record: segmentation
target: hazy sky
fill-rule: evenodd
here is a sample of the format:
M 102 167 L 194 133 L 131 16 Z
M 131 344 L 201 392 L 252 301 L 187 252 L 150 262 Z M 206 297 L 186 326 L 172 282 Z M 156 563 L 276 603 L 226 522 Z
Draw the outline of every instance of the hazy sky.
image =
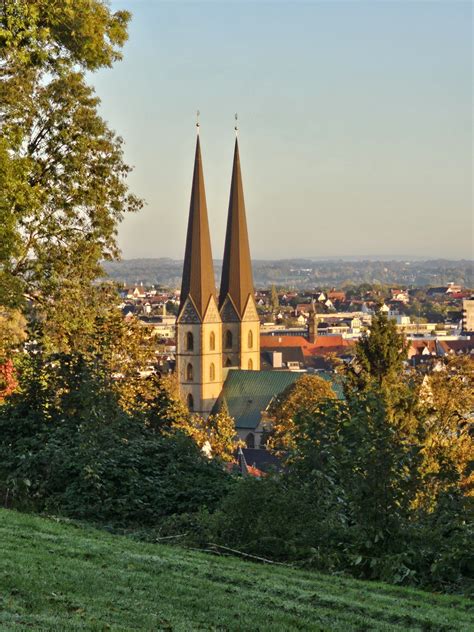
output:
M 251 247 L 253 258 L 285 258 L 301 256 L 404 255 L 462 258 L 473 257 L 472 176 L 472 10 L 470 2 L 397 0 L 302 2 L 162 2 L 158 0 L 116 0 L 111 7 L 130 9 L 133 16 L 123 61 L 91 77 L 102 100 L 102 114 L 125 140 L 126 160 L 135 167 L 129 184 L 147 203 L 142 212 L 124 220 L 119 233 L 123 257 L 183 257 L 195 142 L 195 111 L 201 110 L 201 141 L 214 258 L 222 258 L 234 138 L 234 112 L 239 114 L 239 140 Z

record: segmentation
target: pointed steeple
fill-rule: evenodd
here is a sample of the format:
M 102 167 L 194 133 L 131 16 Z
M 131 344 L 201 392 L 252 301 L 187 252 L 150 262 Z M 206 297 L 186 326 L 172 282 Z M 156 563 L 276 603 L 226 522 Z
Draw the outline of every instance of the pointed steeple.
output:
M 220 309 L 223 305 L 228 295 L 231 299 L 241 318 L 247 304 L 249 295 L 254 296 L 254 292 L 248 235 L 239 155 L 238 140 L 236 136 L 227 225 L 219 303 Z
M 203 318 L 211 296 L 216 296 L 215 280 L 214 273 L 209 228 L 199 135 L 197 137 L 189 216 L 187 234 L 182 280 L 182 284 L 180 300 L 180 313 L 185 303 L 187 298 L 191 297 L 201 319 Z

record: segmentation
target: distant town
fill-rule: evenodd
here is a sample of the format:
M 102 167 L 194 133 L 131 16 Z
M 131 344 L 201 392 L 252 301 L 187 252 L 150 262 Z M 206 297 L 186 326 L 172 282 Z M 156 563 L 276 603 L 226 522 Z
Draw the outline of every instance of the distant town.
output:
M 255 290 L 255 299 L 260 320 L 262 370 L 286 370 L 302 372 L 334 371 L 339 361 L 351 362 L 355 342 L 369 330 L 373 314 L 379 309 L 396 322 L 397 329 L 405 334 L 410 344 L 408 355 L 411 365 L 425 371 L 435 369 L 437 361 L 444 356 L 466 354 L 474 356 L 474 292 L 470 288 L 451 281 L 444 285 L 419 287 L 391 286 L 374 283 L 348 284 L 341 286 L 321 286 L 304 289 L 283 289 L 275 285 Z M 175 333 L 176 318 L 180 301 L 180 291 L 141 281 L 136 284 L 118 283 L 119 305 L 125 319 L 136 317 L 156 338 L 157 364 L 148 371 L 174 371 L 176 346 Z M 427 262 L 412 265 L 421 275 L 421 265 L 428 267 Z M 131 262 L 124 262 L 124 269 L 129 269 Z M 117 278 L 118 263 L 113 276 Z M 457 263 L 461 275 L 463 267 Z

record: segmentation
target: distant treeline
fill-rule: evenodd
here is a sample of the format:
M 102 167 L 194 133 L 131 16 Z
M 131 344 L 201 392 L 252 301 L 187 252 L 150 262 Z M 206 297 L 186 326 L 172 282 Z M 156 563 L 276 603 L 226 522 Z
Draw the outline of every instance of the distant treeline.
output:
M 278 287 L 292 289 L 320 288 L 364 283 L 420 287 L 427 286 L 440 286 L 452 282 L 468 287 L 474 286 L 473 263 L 465 259 L 457 261 L 440 259 L 423 261 L 409 260 L 337 260 L 287 259 L 289 260 L 253 260 L 254 279 L 256 286 L 261 288 L 268 287 L 274 284 Z M 103 263 L 108 275 L 112 280 L 129 285 L 140 283 L 147 285 L 157 285 L 172 288 L 180 286 L 182 270 L 182 261 L 165 258 L 146 258 Z M 220 278 L 222 262 L 218 260 L 215 264 L 216 281 Z

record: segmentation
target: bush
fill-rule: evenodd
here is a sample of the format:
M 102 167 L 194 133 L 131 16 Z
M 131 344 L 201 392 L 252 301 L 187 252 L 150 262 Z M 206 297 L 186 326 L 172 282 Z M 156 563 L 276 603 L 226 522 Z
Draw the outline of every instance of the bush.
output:
M 144 419 L 131 416 L 121 409 L 114 394 L 90 366 L 78 359 L 56 365 L 42 363 L 39 359 L 27 360 L 23 373 L 23 391 L 10 398 L 0 409 L 0 494 L 5 505 L 27 510 L 55 512 L 76 518 L 126 527 L 133 525 L 153 525 L 166 516 L 195 511 L 204 507 L 213 508 L 227 491 L 231 480 L 219 463 L 205 459 L 190 438 L 179 432 L 160 433 L 146 425 Z
M 347 573 L 359 578 L 380 580 L 392 583 L 419 586 L 442 591 L 472 592 L 474 561 L 470 554 L 473 531 L 468 512 L 470 499 L 462 495 L 455 483 L 438 499 L 432 513 L 414 503 L 424 480 L 418 474 L 421 445 L 417 446 L 389 422 L 382 400 L 371 392 L 342 402 L 322 402 L 318 409 L 298 420 L 295 447 L 283 473 L 263 480 L 245 479 L 233 488 L 213 517 L 210 537 L 219 543 L 249 553 L 283 561 L 292 561 L 324 571 Z

